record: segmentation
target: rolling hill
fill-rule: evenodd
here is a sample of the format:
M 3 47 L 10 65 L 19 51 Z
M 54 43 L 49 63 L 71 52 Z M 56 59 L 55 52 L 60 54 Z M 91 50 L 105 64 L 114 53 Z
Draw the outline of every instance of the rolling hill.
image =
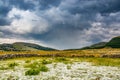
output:
M 116 37 L 115 37 L 110 40 L 106 45 L 107 46 L 113 48 L 120 48 L 120 36 Z
M 82 49 L 97 49 L 104 48 L 107 43 L 108 42 L 98 42 L 100 43 L 93 44 L 93 45 L 81 48 Z
M 94 44 L 93 45 L 81 48 L 82 49 L 99 49 L 108 47 L 111 48 L 120 48 L 120 36 L 118 36 L 113 38 L 108 42 L 102 42 Z
M 20 42 L 15 42 L 17 43 L 9 44 L 0 44 L 0 50 L 9 51 L 26 51 L 41 50 L 50 51 L 57 50 L 52 48 L 46 47 L 44 47 L 37 44 L 30 43 Z M 108 42 L 101 42 L 94 44 L 90 46 L 82 47 L 84 48 L 74 49 L 69 49 L 67 50 L 72 50 L 87 49 L 99 49 L 108 47 L 113 48 L 120 48 L 120 36 L 118 36 L 113 38 Z
M 39 50 L 43 50 L 50 51 L 55 50 L 55 49 L 47 47 L 45 47 L 35 44 L 31 43 L 19 42 L 15 42 L 17 43 L 9 44 L 0 44 L 0 50 L 9 51 L 28 51 Z
M 69 50 L 78 50 L 91 49 L 96 49 L 109 48 L 120 48 L 120 36 L 119 36 L 112 38 L 110 41 L 106 42 L 101 42 L 88 46 L 82 48 L 74 49 L 66 49 Z

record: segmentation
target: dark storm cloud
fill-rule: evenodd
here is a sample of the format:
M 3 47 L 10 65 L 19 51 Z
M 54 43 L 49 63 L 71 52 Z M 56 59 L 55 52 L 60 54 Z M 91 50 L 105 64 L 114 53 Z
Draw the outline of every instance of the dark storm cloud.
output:
M 60 5 L 58 4 L 60 4 L 62 0 L 38 0 L 39 4 L 39 9 L 44 10 L 48 9 L 54 6 L 56 7 Z
M 4 16 L 5 17 L 10 10 L 10 8 L 5 6 L 0 6 L 0 13 L 1 15 L 0 16 Z
M 9 20 L 7 19 L 6 18 L 7 14 L 10 10 L 10 8 L 6 6 L 5 6 L 2 4 L 0 4 L 0 25 L 2 26 L 10 24 Z M 0 1 L 0 3 L 1 3 L 1 2 Z
M 4 2 L 8 4 L 8 5 L 12 7 L 16 7 L 24 10 L 30 9 L 30 10 L 34 9 L 35 5 L 29 0 L 28 1 L 22 0 L 3 0 Z
M 10 21 L 3 18 L 1 19 L 0 20 L 0 26 L 9 25 L 10 23 Z
M 33 39 L 38 41 L 42 41 L 47 44 L 55 47 L 60 49 L 71 48 L 78 48 L 84 46 L 101 41 L 110 39 L 111 37 L 115 36 L 120 35 L 119 29 L 120 29 L 119 22 L 120 24 L 120 0 L 1 0 L 0 3 L 0 32 L 4 34 L 5 36 L 10 37 L 15 37 L 19 36 L 21 38 Z M 11 15 L 11 18 L 7 17 Z M 25 27 L 23 25 L 24 23 Z M 6 26 L 5 27 L 5 28 L 2 27 Z
M 52 6 L 58 6 L 60 2 L 60 0 L 2 0 L 0 2 L 0 25 L 3 25 L 1 26 L 10 24 L 10 22 L 6 19 L 5 18 L 10 10 L 14 7 L 17 8 L 24 10 L 35 10 L 36 7 L 39 7 L 39 9 L 47 9 L 51 7 Z M 35 1 L 35 2 L 40 4 L 36 5 L 34 2 Z M 17 18 L 19 17 L 17 16 L 16 16 Z
M 65 9 L 74 14 L 79 13 L 89 14 L 87 13 L 92 14 L 100 12 L 102 14 L 108 13 L 108 14 L 112 12 L 115 12 L 120 11 L 120 1 L 118 0 L 74 0 L 77 1 L 73 4 L 75 5 L 69 4 L 68 5 L 70 6 L 66 6 L 66 5 L 67 4 L 61 5 L 66 7 L 62 7 L 62 9 Z

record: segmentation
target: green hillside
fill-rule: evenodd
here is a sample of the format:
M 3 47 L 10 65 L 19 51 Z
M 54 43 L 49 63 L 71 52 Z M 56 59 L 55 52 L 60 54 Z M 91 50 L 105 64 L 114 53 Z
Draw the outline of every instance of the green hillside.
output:
M 10 44 L 0 44 L 0 50 L 9 51 L 27 51 L 40 50 L 44 50 L 48 51 L 55 50 L 55 49 L 47 47 L 45 47 L 35 44 L 31 43 L 17 42 L 16 43 Z
M 93 44 L 93 45 L 81 48 L 82 49 L 98 49 L 107 47 L 114 48 L 120 48 L 120 36 L 118 36 L 113 38 L 108 42 L 102 42 L 95 44 Z
M 78 50 L 83 49 L 81 50 L 88 49 L 95 49 L 108 48 L 108 47 L 113 48 L 120 48 L 120 36 L 118 36 L 113 38 L 108 42 L 101 42 L 88 46 L 82 48 L 74 49 L 66 49 L 69 50 Z
M 47 47 L 45 47 L 35 44 L 31 43 L 19 42 L 15 42 L 17 43 L 9 44 L 0 44 L 0 50 L 9 51 L 30 51 L 39 50 L 43 50 L 50 51 L 55 50 L 55 49 Z M 99 49 L 107 47 L 114 48 L 120 48 L 120 36 L 112 38 L 109 42 L 101 42 L 94 44 L 93 45 L 81 48 L 82 49 Z M 67 49 L 70 50 L 80 50 L 78 49 Z
M 13 45 L 9 44 L 0 44 L 0 50 L 9 51 L 14 50 L 15 51 L 16 50 Z
M 120 48 L 120 36 L 116 37 L 115 37 L 110 40 L 106 45 L 107 46 L 113 48 Z
M 104 48 L 107 43 L 108 42 L 101 42 L 99 43 L 93 44 L 93 45 L 81 48 L 82 49 L 99 49 Z

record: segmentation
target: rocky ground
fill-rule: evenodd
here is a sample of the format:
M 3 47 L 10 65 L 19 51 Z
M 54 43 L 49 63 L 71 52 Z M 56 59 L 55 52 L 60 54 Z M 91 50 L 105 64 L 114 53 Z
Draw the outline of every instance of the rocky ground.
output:
M 95 66 L 91 64 L 93 63 L 85 62 L 76 62 L 68 63 L 60 62 L 44 63 L 44 64 L 48 69 L 48 70 L 44 72 L 45 71 L 41 71 L 36 75 L 25 75 L 26 71 L 30 69 L 29 67 L 25 67 L 25 65 L 37 62 L 36 66 L 37 65 L 41 64 L 41 61 L 39 59 L 35 59 L 35 60 L 28 61 L 24 60 L 19 60 L 1 61 L 0 64 L 0 80 L 120 80 L 120 67 L 103 66 Z M 31 66 L 32 66 L 36 64 L 32 64 Z M 37 63 L 38 62 L 40 63 Z

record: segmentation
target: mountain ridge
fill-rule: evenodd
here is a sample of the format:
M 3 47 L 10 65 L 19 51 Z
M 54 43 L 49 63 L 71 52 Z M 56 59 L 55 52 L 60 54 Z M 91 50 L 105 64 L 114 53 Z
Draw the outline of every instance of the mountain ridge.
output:
M 93 45 L 81 48 L 82 49 L 96 49 L 107 48 L 105 47 L 109 48 L 107 47 L 112 48 L 120 48 L 120 36 L 115 36 L 117 37 L 113 37 L 110 41 L 106 42 L 101 42 L 94 44 Z
M 16 42 L 11 44 L 5 44 L 7 43 L 0 44 L 0 50 L 7 51 L 27 51 L 40 50 L 50 51 L 57 50 L 52 48 L 42 46 L 37 44 L 32 43 L 20 42 Z
M 0 50 L 7 51 L 29 51 L 38 50 L 53 51 L 58 49 L 54 49 L 49 47 L 45 47 L 37 44 L 24 42 L 16 42 L 12 44 L 5 44 L 7 43 L 0 44 Z M 120 36 L 116 36 L 118 37 L 113 37 L 110 41 L 106 42 L 101 42 L 88 46 L 82 48 L 74 49 L 64 49 L 67 50 L 79 50 L 90 49 L 94 49 L 109 48 L 120 48 Z
M 120 36 L 115 36 L 117 37 L 113 37 L 110 41 L 106 42 L 101 42 L 93 44 L 89 46 L 84 47 L 76 49 L 66 49 L 69 50 L 78 50 L 91 49 L 95 49 L 108 48 L 120 48 Z

